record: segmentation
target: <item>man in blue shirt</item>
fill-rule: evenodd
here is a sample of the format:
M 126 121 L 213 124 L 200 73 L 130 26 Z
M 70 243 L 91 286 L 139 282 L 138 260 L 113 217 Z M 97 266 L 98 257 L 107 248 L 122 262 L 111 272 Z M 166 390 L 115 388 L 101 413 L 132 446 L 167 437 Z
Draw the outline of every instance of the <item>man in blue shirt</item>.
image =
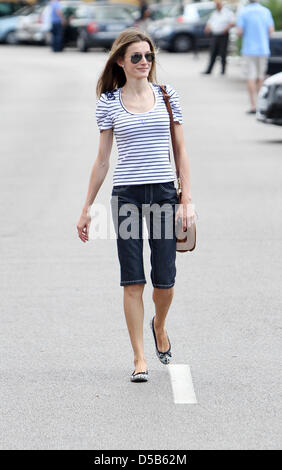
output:
M 52 42 L 52 50 L 55 52 L 59 52 L 63 50 L 63 26 L 65 22 L 64 16 L 62 12 L 62 8 L 60 4 L 59 0 L 50 0 L 50 20 L 51 24 Z
M 272 15 L 269 9 L 261 5 L 255 0 L 249 0 L 249 4 L 240 10 L 237 21 L 238 33 L 242 38 L 242 44 L 241 53 L 245 58 L 245 71 L 247 80 L 247 84 L 251 105 L 251 109 L 246 113 L 251 114 L 256 113 L 256 96 L 264 81 L 268 62 L 268 57 L 270 54 L 269 41 L 269 37 L 274 30 L 274 23 Z

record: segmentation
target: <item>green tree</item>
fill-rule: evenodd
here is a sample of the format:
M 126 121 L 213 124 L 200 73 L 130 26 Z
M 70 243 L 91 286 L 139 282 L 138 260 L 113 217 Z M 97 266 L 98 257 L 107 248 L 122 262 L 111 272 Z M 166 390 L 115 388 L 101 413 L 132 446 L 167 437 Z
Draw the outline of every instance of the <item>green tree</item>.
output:
M 282 29 L 282 0 L 265 0 L 261 2 L 262 5 L 266 7 L 271 11 L 275 25 L 275 30 L 277 31 L 281 31 Z

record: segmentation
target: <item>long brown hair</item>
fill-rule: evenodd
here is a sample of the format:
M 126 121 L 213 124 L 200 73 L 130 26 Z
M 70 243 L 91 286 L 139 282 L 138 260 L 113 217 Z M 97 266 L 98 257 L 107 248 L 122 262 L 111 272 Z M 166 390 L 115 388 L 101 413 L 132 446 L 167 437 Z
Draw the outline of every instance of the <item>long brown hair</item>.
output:
M 103 71 L 100 76 L 97 83 L 96 92 L 99 99 L 101 94 L 122 87 L 126 82 L 126 77 L 123 68 L 118 65 L 117 62 L 118 58 L 123 58 L 127 48 L 132 43 L 144 41 L 149 44 L 151 52 L 155 52 L 155 47 L 150 37 L 146 34 L 135 28 L 128 28 L 121 33 L 116 39 L 113 44 L 107 61 Z M 148 77 L 148 81 L 152 82 L 156 82 L 156 65 L 154 59 Z

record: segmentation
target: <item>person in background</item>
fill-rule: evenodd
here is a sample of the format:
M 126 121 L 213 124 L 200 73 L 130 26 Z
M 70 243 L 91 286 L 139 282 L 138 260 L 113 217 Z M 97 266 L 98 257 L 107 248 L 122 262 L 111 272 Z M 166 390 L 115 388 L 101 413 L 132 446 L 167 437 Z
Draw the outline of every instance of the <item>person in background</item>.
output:
M 145 32 L 147 31 L 147 27 L 151 24 L 151 16 L 152 12 L 148 6 L 148 2 L 145 0 L 139 0 L 139 16 L 136 22 L 136 28 L 137 28 L 141 31 Z
M 220 0 L 215 0 L 216 8 L 214 12 L 211 15 L 208 21 L 204 30 L 206 34 L 212 34 L 212 38 L 210 50 L 210 57 L 208 66 L 206 70 L 201 73 L 206 74 L 210 74 L 212 70 L 217 57 L 220 56 L 222 65 L 221 69 L 221 73 L 224 74 L 226 66 L 226 58 L 228 47 L 229 36 L 229 32 L 230 28 L 236 24 L 235 14 L 227 7 L 223 6 L 223 2 Z
M 274 23 L 272 15 L 269 9 L 261 5 L 255 0 L 249 0 L 249 4 L 240 10 L 237 20 L 237 27 L 238 35 L 242 37 L 242 44 L 241 53 L 245 60 L 245 69 L 247 81 L 247 85 L 251 107 L 247 112 L 249 114 L 256 114 L 256 103 L 257 95 L 262 85 L 266 75 L 268 60 L 270 54 L 269 39 L 274 30 Z
M 145 20 L 149 15 L 148 10 L 148 2 L 145 0 L 141 0 L 139 1 L 140 7 L 140 14 L 139 21 Z
M 51 27 L 52 40 L 51 42 L 53 52 L 60 52 L 63 50 L 63 46 L 64 28 L 65 20 L 59 0 L 50 0 L 50 17 Z
M 144 11 L 142 19 L 139 19 L 136 25 L 136 27 L 142 31 L 146 32 L 148 27 L 151 23 L 151 11 L 149 8 Z

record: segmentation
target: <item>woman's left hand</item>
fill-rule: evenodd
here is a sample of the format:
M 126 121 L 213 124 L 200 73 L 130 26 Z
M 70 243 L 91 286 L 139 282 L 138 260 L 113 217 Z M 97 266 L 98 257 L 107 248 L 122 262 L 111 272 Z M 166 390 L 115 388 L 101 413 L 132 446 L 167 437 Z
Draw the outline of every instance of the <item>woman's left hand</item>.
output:
M 195 223 L 195 206 L 191 202 L 187 202 L 183 201 L 179 206 L 175 216 L 175 223 L 177 222 L 178 218 L 181 218 L 182 222 L 182 230 L 185 231 L 187 230 L 187 227 L 191 227 L 192 224 Z

